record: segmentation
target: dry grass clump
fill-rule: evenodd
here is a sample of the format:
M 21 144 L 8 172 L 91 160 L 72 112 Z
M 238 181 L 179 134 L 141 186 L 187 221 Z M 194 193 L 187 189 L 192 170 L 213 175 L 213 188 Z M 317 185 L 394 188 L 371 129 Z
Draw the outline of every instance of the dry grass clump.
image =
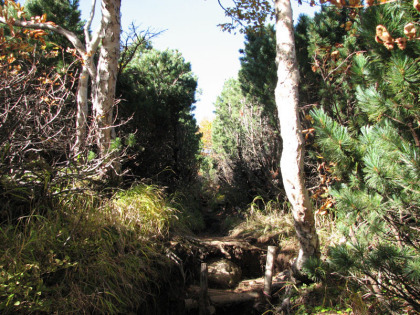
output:
M 276 201 L 265 202 L 261 197 L 256 197 L 247 210 L 245 216 L 245 220 L 231 230 L 230 234 L 234 236 L 252 239 L 256 239 L 259 243 L 266 243 L 271 240 L 277 243 L 290 242 L 295 242 L 295 232 L 292 215 L 285 209 L 283 205 Z

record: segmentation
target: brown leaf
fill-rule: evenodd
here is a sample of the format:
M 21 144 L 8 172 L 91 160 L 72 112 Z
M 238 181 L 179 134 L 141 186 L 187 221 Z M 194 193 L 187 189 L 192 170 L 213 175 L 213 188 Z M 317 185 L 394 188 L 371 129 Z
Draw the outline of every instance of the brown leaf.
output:
M 376 28 L 376 36 L 377 36 L 384 42 L 393 42 L 393 39 L 384 25 L 378 25 Z
M 413 6 L 416 10 L 420 12 L 420 4 L 419 0 L 414 0 L 413 2 Z
M 399 49 L 404 50 L 406 48 L 407 40 L 406 38 L 397 38 L 395 41 Z
M 389 50 L 393 50 L 394 48 L 394 42 L 384 42 L 384 46 Z
M 416 36 L 416 29 L 414 24 L 410 22 L 411 23 L 406 24 L 404 28 L 404 34 L 410 39 L 414 39 Z

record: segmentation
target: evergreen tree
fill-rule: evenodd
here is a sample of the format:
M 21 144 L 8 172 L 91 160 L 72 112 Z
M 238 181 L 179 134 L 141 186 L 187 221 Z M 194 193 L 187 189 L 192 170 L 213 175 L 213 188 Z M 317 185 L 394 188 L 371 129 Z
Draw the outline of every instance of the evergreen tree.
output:
M 242 51 L 241 66 L 238 76 L 238 80 L 230 80 L 226 82 L 221 95 L 216 102 L 216 117 L 213 124 L 213 146 L 215 157 L 219 170 L 219 178 L 231 189 L 234 202 L 250 202 L 257 194 L 267 198 L 274 198 L 278 196 L 280 183 L 279 165 L 281 141 L 279 134 L 277 111 L 274 99 L 274 91 L 276 83 L 275 46 L 274 30 L 271 25 L 256 32 L 250 29 L 246 35 L 245 47 Z M 247 191 L 249 195 L 244 195 L 242 191 Z
M 320 87 L 320 76 L 312 70 L 312 55 L 309 51 L 309 36 L 308 31 L 313 19 L 306 15 L 302 14 L 298 17 L 298 22 L 295 27 L 296 56 L 297 56 L 300 77 L 299 88 L 299 98 L 301 106 L 302 107 L 308 104 L 313 104 L 319 101 L 318 94 Z
M 256 102 L 263 106 L 263 114 L 268 117 L 274 128 L 278 128 L 278 120 L 274 94 L 277 81 L 276 66 L 275 62 L 276 54 L 275 27 L 271 25 L 258 30 L 248 29 L 245 38 L 245 48 L 239 52 L 243 55 L 240 59 L 241 67 L 238 74 L 238 78 L 242 88 L 244 95 L 255 98 Z
M 360 283 L 380 298 L 384 306 L 392 310 L 398 298 L 407 301 L 415 311 L 420 311 L 420 234 L 418 229 L 420 218 L 420 180 L 419 115 L 420 67 L 418 62 L 420 47 L 419 41 L 408 41 L 404 50 L 396 48 L 390 50 L 374 41 L 376 25 L 386 25 L 395 38 L 403 35 L 404 26 L 410 22 L 419 20 L 419 13 L 406 2 L 396 2 L 385 5 L 369 8 L 361 12 L 360 19 L 358 45 L 364 52 L 349 56 L 348 76 L 342 92 L 346 100 L 350 92 L 355 92 L 354 109 L 349 112 L 333 109 L 338 99 L 323 100 L 324 108 L 313 111 L 318 142 L 322 150 L 321 154 L 331 166 L 331 171 L 336 180 L 330 191 L 335 200 L 338 229 L 347 237 L 347 243 L 331 249 L 329 258 L 332 266 L 341 274 Z M 329 59 L 326 66 L 335 67 L 334 63 Z M 344 48 L 347 36 L 342 36 Z M 369 282 L 359 281 L 364 276 Z
M 175 180 L 189 181 L 195 177 L 198 169 L 199 137 L 197 124 L 192 114 L 194 108 L 197 79 L 191 71 L 191 67 L 178 51 L 159 51 L 152 49 L 140 49 L 122 73 L 118 85 L 118 93 L 122 96 L 123 100 L 120 105 L 121 118 L 133 118 L 123 127 L 122 132 L 135 134 L 136 142 L 133 159 L 128 165 L 136 176 L 154 178 L 165 184 L 171 183 Z
M 29 16 L 41 16 L 46 13 L 47 20 L 59 25 L 75 34 L 81 39 L 83 38 L 83 21 L 81 21 L 81 13 L 79 9 L 79 0 L 27 0 L 25 3 L 25 8 Z M 60 35 L 51 32 L 47 39 L 53 43 L 65 48 L 72 46 L 67 39 Z
M 352 74 L 351 70 L 352 60 L 352 56 L 359 53 L 362 49 L 358 46 L 357 39 L 357 15 L 355 9 L 330 7 L 322 7 L 322 11 L 314 15 L 313 21 L 309 24 L 307 34 L 309 43 L 308 47 L 308 51 L 311 61 L 311 68 L 315 75 L 310 78 L 316 81 L 314 85 L 318 87 L 319 102 L 327 113 L 337 118 L 341 124 L 348 125 L 354 123 L 353 119 L 358 113 L 355 108 L 355 91 L 352 82 Z

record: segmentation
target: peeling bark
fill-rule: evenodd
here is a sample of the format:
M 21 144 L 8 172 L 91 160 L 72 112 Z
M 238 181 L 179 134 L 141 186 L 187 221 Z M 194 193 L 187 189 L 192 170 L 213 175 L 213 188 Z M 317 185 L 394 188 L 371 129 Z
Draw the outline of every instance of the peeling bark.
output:
M 118 66 L 120 42 L 120 30 L 121 26 L 120 17 L 120 12 L 121 0 L 102 0 L 102 35 L 101 33 L 102 42 L 95 81 L 96 90 L 93 99 L 93 109 L 98 132 L 97 141 L 101 156 L 105 156 L 109 152 L 111 141 L 113 137 L 113 128 L 114 119 L 113 110 L 115 99 L 116 85 L 118 70 Z
M 275 0 L 276 18 L 276 27 L 278 79 L 275 95 L 283 143 L 283 148 L 281 160 L 281 169 L 284 187 L 288 198 L 292 206 L 292 210 L 297 237 L 300 244 L 300 248 L 298 256 L 294 264 L 295 272 L 299 273 L 302 269 L 303 263 L 310 257 L 320 257 L 319 242 L 315 226 L 314 212 L 305 186 L 303 168 L 303 161 L 304 153 L 298 105 L 298 89 L 299 77 L 295 49 L 292 12 L 290 0 Z
M 77 93 L 77 101 L 76 134 L 76 139 L 73 151 L 76 155 L 82 151 L 85 144 L 87 129 L 88 102 L 88 92 L 89 72 L 87 67 L 83 66 L 79 78 Z

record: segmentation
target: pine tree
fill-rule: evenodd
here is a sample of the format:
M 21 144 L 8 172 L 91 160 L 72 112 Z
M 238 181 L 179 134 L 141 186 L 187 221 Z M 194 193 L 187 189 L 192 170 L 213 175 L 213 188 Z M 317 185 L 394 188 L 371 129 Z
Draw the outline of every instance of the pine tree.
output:
M 355 100 L 355 91 L 352 84 L 352 75 L 351 66 L 354 55 L 358 54 L 361 50 L 357 43 L 357 19 L 358 17 L 356 9 L 329 7 L 322 7 L 321 12 L 315 14 L 313 20 L 308 26 L 307 34 L 308 40 L 308 51 L 311 62 L 311 68 L 314 74 L 310 79 L 312 80 L 311 85 L 316 87 L 320 98 L 317 100 L 328 114 L 337 118 L 340 123 L 347 126 L 356 123 L 353 119 L 357 111 L 354 106 Z
M 25 2 L 25 8 L 29 16 L 41 16 L 45 13 L 48 21 L 51 21 L 76 34 L 81 40 L 83 37 L 83 21 L 81 21 L 81 13 L 79 9 L 79 0 L 29 0 Z M 63 47 L 70 47 L 70 43 L 62 36 L 52 33 L 50 36 L 50 41 L 55 43 Z
M 133 158 L 128 165 L 135 175 L 157 179 L 166 185 L 176 180 L 188 181 L 195 177 L 198 169 L 199 137 L 197 124 L 192 112 L 194 108 L 197 80 L 191 70 L 191 66 L 178 51 L 160 51 L 152 49 L 148 46 L 139 50 L 120 76 L 118 86 L 118 94 L 123 95 L 124 99 L 120 105 L 121 117 L 127 119 L 133 116 L 123 128 L 123 132 L 135 134 L 136 144 L 133 150 Z
M 419 41 L 408 41 L 404 51 L 395 47 L 392 51 L 374 41 L 376 25 L 385 25 L 394 37 L 403 36 L 404 25 L 419 19 L 419 13 L 409 4 L 402 1 L 370 8 L 362 12 L 360 16 L 358 47 L 365 52 L 351 56 L 348 70 L 351 75 L 343 89 L 343 96 L 355 90 L 354 107 L 353 113 L 358 113 L 357 117 L 342 110 L 332 110 L 337 99 L 323 100 L 324 108 L 312 111 L 318 141 L 326 161 L 330 163 L 332 174 L 336 179 L 336 183 L 329 191 L 334 198 L 338 228 L 347 238 L 347 243 L 331 248 L 329 260 L 339 273 L 359 283 L 379 297 L 383 306 L 392 310 L 399 298 L 405 300 L 415 311 L 420 311 L 420 233 L 418 228 L 420 219 L 420 167 L 419 126 L 420 110 L 419 94 L 420 88 Z M 361 281 L 364 276 L 368 283 Z
M 299 99 L 302 107 L 309 104 L 315 104 L 318 100 L 318 93 L 320 88 L 321 80 L 320 76 L 312 70 L 312 62 L 313 64 L 312 54 L 308 52 L 309 46 L 309 37 L 308 30 L 312 22 L 313 24 L 313 19 L 306 15 L 302 14 L 298 17 L 298 22 L 295 27 L 295 32 L 296 52 L 298 63 L 300 79 L 299 86 Z
M 278 129 L 278 120 L 274 94 L 277 81 L 276 66 L 275 62 L 276 54 L 276 47 L 274 26 L 271 25 L 257 30 L 248 29 L 245 36 L 245 46 L 243 50 L 240 50 L 242 57 L 240 58 L 241 66 L 238 76 L 239 81 L 244 94 L 254 97 L 258 103 L 264 107 L 263 114 L 268 117 L 274 129 Z
M 213 126 L 213 132 L 214 150 L 219 168 L 219 177 L 234 191 L 238 191 L 237 196 L 242 198 L 241 202 L 250 202 L 257 194 L 267 198 L 275 198 L 279 192 L 280 175 L 279 166 L 281 142 L 279 134 L 277 111 L 274 99 L 274 91 L 276 84 L 275 45 L 274 30 L 271 25 L 258 31 L 248 30 L 245 40 L 245 47 L 242 51 L 241 68 L 238 75 L 238 80 L 230 80 L 226 82 L 222 93 L 216 103 L 216 116 Z M 248 195 L 244 195 L 243 191 L 248 191 Z

